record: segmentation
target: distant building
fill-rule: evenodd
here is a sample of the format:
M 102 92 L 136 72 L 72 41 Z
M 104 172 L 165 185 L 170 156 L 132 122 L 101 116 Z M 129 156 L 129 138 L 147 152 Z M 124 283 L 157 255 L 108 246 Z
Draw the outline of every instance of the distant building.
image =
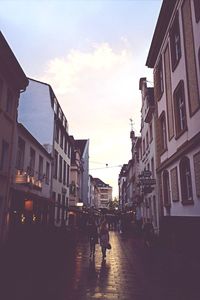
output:
M 81 177 L 81 201 L 82 201 L 84 205 L 89 206 L 89 198 L 90 200 L 89 191 L 89 140 L 87 139 L 77 139 L 79 140 L 75 140 L 75 149 L 79 149 L 80 151 L 81 163 L 83 170 Z
M 119 208 L 122 210 L 124 210 L 126 202 L 127 202 L 126 197 L 126 188 L 127 172 L 127 164 L 124 164 L 121 169 L 118 179 L 119 196 Z
M 79 148 L 79 143 L 75 142 L 77 141 L 71 136 L 72 142 L 72 151 L 71 158 L 70 177 L 70 190 L 69 203 L 69 207 L 76 207 L 78 202 L 79 203 L 83 203 L 82 198 L 82 186 L 83 178 L 82 180 L 84 168 L 83 167 L 83 163 L 81 155 L 83 150 Z
M 17 60 L 14 54 L 6 41 L 2 33 L 0 31 L 0 242 L 4 240 L 7 234 L 9 226 L 10 191 L 12 184 L 12 177 L 14 170 L 13 158 L 15 151 L 14 147 L 16 136 L 16 124 L 18 103 L 20 94 L 25 90 L 28 84 L 27 78 Z
M 29 79 L 29 88 L 20 96 L 19 115 L 19 120 L 38 141 L 51 155 L 53 159 L 52 166 L 52 188 L 51 199 L 53 202 L 55 207 L 54 216 L 51 222 L 58 226 L 65 226 L 67 221 L 67 210 L 69 199 L 70 168 L 71 160 L 71 140 L 68 131 L 68 123 L 65 115 L 50 85 L 42 82 L 31 79 Z
M 200 223 L 200 37 L 200 12 L 198 0 L 180 0 L 172 1 L 164 0 L 160 12 L 147 59 L 146 65 L 154 70 L 154 92 L 156 107 L 156 132 L 157 174 L 158 178 L 157 183 L 159 187 L 159 197 L 161 205 L 161 231 L 167 234 L 169 239 L 173 239 L 173 242 L 181 241 L 185 247 L 185 239 L 193 249 L 189 242 L 192 238 L 196 240 Z
M 101 179 L 97 178 L 93 178 L 94 181 L 99 191 L 98 207 L 99 209 L 108 208 L 110 200 L 111 202 L 112 200 L 112 187 L 108 184 L 104 183 Z
M 51 202 L 50 204 L 51 190 L 51 170 L 52 162 L 51 164 L 52 157 L 44 148 L 28 131 L 22 124 L 17 124 L 17 140 L 15 158 L 14 162 L 15 170 L 10 197 L 11 197 L 10 214 L 10 219 L 11 229 L 18 229 L 19 225 L 34 224 L 48 225 L 50 216 Z
M 153 225 L 156 233 L 158 232 L 159 224 L 159 208 L 158 195 L 156 181 L 156 154 L 155 123 L 155 110 L 154 91 L 154 87 L 147 87 L 147 82 L 146 78 L 140 78 L 139 84 L 139 88 L 141 91 L 142 100 L 141 115 L 141 144 L 139 156 L 140 166 L 141 171 L 140 174 L 140 192 L 142 199 L 141 205 L 143 221 L 146 222 L 149 218 Z
M 100 195 L 100 191 L 98 187 L 94 178 L 91 175 L 89 176 L 90 180 L 90 207 L 95 207 L 93 208 L 99 209 Z

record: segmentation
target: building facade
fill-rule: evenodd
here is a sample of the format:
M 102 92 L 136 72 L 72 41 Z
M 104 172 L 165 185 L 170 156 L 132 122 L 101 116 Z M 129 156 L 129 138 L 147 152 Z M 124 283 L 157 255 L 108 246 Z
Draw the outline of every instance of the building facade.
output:
M 12 230 L 19 229 L 23 225 L 40 225 L 47 226 L 49 223 L 51 203 L 50 204 L 51 190 L 51 175 L 52 157 L 45 149 L 28 131 L 22 124 L 17 124 L 17 139 L 15 147 L 15 171 L 13 175 L 13 181 L 10 195 L 11 199 L 10 210 L 10 229 Z
M 28 82 L 27 78 L 13 53 L 5 39 L 2 33 L 0 31 L 0 241 L 3 241 L 6 237 L 9 227 L 9 219 L 10 197 L 10 191 L 12 183 L 12 175 L 14 171 L 13 157 L 15 149 L 14 148 L 14 144 L 16 136 L 16 124 L 18 103 L 20 94 L 22 92 L 26 89 Z
M 156 132 L 157 174 L 158 178 L 157 183 L 159 187 L 159 198 L 161 205 L 161 220 L 162 230 L 172 238 L 183 241 L 186 237 L 190 239 L 194 237 L 200 224 L 200 37 L 200 8 L 198 0 L 184 0 L 170 1 L 164 0 L 161 9 L 150 48 L 147 60 L 146 65 L 154 70 L 154 94 L 156 106 Z
M 94 181 L 96 186 L 97 187 L 99 192 L 98 199 L 98 208 L 101 209 L 105 209 L 109 208 L 109 202 L 112 201 L 112 187 L 108 184 L 104 183 L 101 179 L 97 178 L 93 178 Z
M 155 165 L 156 157 L 155 129 L 155 112 L 154 91 L 154 87 L 147 87 L 147 82 L 146 78 L 140 78 L 139 84 L 139 88 L 141 92 L 142 103 L 141 110 L 141 141 L 139 154 L 140 168 L 140 178 L 139 176 L 141 202 L 142 216 L 144 223 L 150 220 L 154 227 L 155 232 L 158 233 L 159 227 L 159 210 L 158 195 L 156 181 L 156 163 Z
M 51 155 L 53 159 L 52 162 L 52 187 L 51 198 L 54 204 L 54 212 L 52 212 L 52 218 L 51 222 L 58 227 L 67 225 L 67 210 L 69 199 L 70 168 L 71 160 L 71 140 L 68 131 L 68 123 L 65 115 L 50 85 L 42 82 L 31 79 L 29 79 L 29 86 L 25 93 L 22 94 L 20 98 L 19 113 L 19 120 L 30 132 L 45 148 Z

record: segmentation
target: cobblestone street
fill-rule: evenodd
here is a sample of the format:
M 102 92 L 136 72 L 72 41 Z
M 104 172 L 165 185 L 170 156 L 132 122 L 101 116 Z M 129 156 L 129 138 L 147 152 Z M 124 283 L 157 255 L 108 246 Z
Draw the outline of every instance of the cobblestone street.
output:
M 198 283 L 199 273 L 199 264 L 194 260 L 187 261 L 182 258 L 178 260 L 177 254 L 168 253 L 162 249 L 146 249 L 143 244 L 141 239 L 111 231 L 110 238 L 112 249 L 107 252 L 106 261 L 102 262 L 100 247 L 97 244 L 95 258 L 90 261 L 89 254 L 89 244 L 86 236 L 83 234 L 79 237 L 76 245 L 72 245 L 54 240 L 54 244 L 47 244 L 33 248 L 33 244 L 29 242 L 26 247 L 17 246 L 7 251 L 6 256 L 1 265 L 1 299 L 6 300 L 14 299 L 57 300 L 117 299 L 138 300 L 153 300 L 157 299 L 166 300 L 199 300 L 200 290 Z

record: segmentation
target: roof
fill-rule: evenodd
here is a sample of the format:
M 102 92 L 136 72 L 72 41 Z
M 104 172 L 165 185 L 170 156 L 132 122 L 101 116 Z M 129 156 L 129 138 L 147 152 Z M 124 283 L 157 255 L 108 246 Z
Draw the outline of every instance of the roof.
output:
M 172 13 L 176 4 L 177 0 L 163 0 L 163 1 L 160 12 L 155 29 L 152 40 L 151 44 L 146 63 L 146 66 L 153 68 L 154 66 L 159 52 L 165 35 L 171 18 Z
M 9 80 L 11 80 L 12 84 L 18 89 L 21 90 L 25 90 L 28 84 L 28 80 L 24 72 L 14 54 L 3 35 L 1 31 L 0 32 L 0 67 L 1 71 L 5 77 Z
M 110 188 L 112 187 L 108 184 L 104 183 L 101 179 L 97 178 L 93 178 L 93 179 L 98 187 L 106 187 Z

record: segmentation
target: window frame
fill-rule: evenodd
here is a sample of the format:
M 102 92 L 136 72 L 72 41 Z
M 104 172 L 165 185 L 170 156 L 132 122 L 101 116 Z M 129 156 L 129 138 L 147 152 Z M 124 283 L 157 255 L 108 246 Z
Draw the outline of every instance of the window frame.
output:
M 190 164 L 190 160 L 187 156 L 183 156 L 185 157 L 182 157 L 179 164 L 180 180 L 181 195 L 182 199 L 182 204 L 185 205 L 190 204 L 194 204 L 193 199 L 193 195 L 192 180 Z M 189 193 L 191 194 L 188 194 Z
M 174 71 L 178 65 L 182 55 L 181 42 L 180 28 L 179 19 L 179 15 L 177 11 L 177 15 L 176 15 L 170 30 L 170 45 L 171 63 L 173 73 Z M 175 40 L 176 36 L 178 36 L 178 42 Z
M 176 139 L 178 139 L 187 129 L 187 117 L 186 108 L 185 95 L 184 84 L 183 80 L 181 80 L 174 91 L 173 95 L 174 109 L 175 121 Z M 184 119 L 185 124 L 183 125 L 182 123 Z M 181 105 L 180 103 L 180 98 L 182 101 Z M 183 120 L 183 116 L 184 114 L 184 118 Z

